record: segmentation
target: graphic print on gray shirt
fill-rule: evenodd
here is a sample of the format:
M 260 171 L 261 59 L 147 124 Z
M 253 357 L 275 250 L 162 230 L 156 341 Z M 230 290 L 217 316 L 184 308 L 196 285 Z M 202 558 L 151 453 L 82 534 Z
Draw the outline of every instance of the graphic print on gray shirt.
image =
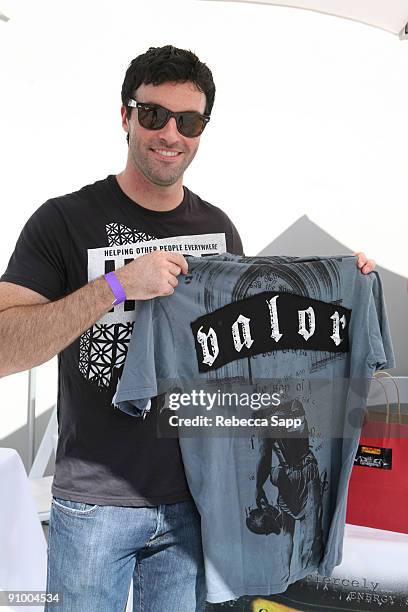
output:
M 248 411 L 259 418 L 257 426 L 238 429 L 224 427 L 219 435 L 203 425 L 193 434 L 185 427 L 178 427 L 179 441 L 188 484 L 200 514 L 207 587 L 207 600 L 214 604 L 245 595 L 265 595 L 284 592 L 289 585 L 316 570 L 327 577 L 341 561 L 348 485 L 359 437 L 370 380 L 375 369 L 396 367 L 379 273 L 362 274 L 356 265 L 357 257 L 245 257 L 227 253 L 202 258 L 188 257 L 188 275 L 181 275 L 174 295 L 138 303 L 135 325 L 121 379 L 113 401 L 127 414 L 148 417 L 149 398 L 160 395 L 166 413 L 175 390 L 210 389 L 218 399 L 217 390 L 233 391 L 274 389 L 280 397 L 276 404 Z M 192 405 L 178 408 L 177 415 L 220 415 L 225 406 Z M 227 416 L 247 414 L 248 408 L 234 406 Z M 261 421 L 269 422 L 273 415 L 279 424 L 262 431 Z

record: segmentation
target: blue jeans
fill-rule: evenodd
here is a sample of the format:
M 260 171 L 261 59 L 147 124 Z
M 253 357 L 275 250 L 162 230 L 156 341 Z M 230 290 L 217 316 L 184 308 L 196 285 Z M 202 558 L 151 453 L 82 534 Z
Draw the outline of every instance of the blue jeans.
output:
M 204 566 L 201 539 L 200 517 L 194 502 L 188 501 L 151 507 L 140 507 L 102 506 L 65 500 L 53 497 L 49 525 L 48 548 L 47 592 L 60 592 L 63 597 L 62 604 L 45 605 L 44 612 L 124 612 L 131 581 L 133 576 L 133 612 L 203 612 L 205 608 L 205 589 Z

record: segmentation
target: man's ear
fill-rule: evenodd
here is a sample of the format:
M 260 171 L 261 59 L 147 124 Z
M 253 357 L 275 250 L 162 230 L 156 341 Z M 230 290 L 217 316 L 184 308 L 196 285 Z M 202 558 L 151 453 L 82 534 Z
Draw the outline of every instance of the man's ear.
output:
M 121 108 L 122 126 L 123 130 L 128 133 L 129 131 L 129 126 L 128 122 L 127 111 L 126 107 L 122 104 Z

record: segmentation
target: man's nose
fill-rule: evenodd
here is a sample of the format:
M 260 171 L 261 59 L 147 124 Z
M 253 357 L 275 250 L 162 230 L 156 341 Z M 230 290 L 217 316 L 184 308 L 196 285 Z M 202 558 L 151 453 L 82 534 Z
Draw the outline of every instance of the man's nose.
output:
M 173 138 L 173 140 L 176 139 L 180 138 L 180 133 L 178 132 L 177 125 L 175 117 L 171 117 L 164 127 L 160 130 L 159 129 L 159 134 L 162 135 L 168 139 Z

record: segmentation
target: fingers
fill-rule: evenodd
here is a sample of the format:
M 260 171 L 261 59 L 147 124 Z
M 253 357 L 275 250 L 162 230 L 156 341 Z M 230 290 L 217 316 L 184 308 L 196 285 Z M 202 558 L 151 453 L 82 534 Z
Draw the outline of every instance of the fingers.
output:
M 181 273 L 186 274 L 187 274 L 188 270 L 188 263 L 184 256 L 178 253 L 168 253 L 167 256 L 167 260 L 172 263 L 177 265 L 181 270 Z
M 176 286 L 178 285 L 178 280 L 175 276 L 171 275 L 169 275 L 167 280 L 168 284 L 168 288 L 161 294 L 164 296 L 168 296 L 173 294 Z
M 355 252 L 352 254 L 357 256 L 357 266 L 361 271 L 362 273 L 366 274 L 374 270 L 376 266 L 376 262 L 372 259 L 368 259 L 364 252 Z
M 180 273 L 181 271 L 181 267 L 169 261 L 168 266 L 168 271 L 169 273 L 166 280 L 170 286 L 170 288 L 163 294 L 166 295 L 170 295 L 175 292 L 174 291 L 175 287 L 178 285 L 178 281 L 177 277 Z
M 362 273 L 366 274 L 374 270 L 376 263 L 373 259 L 368 259 L 361 269 Z
M 157 273 L 157 279 L 153 288 L 153 292 L 157 292 L 155 295 L 168 296 L 174 293 L 175 288 L 178 284 L 177 276 L 184 271 L 188 270 L 187 262 L 181 254 L 169 252 L 157 252 L 151 255 L 154 261 L 154 266 L 152 272 L 152 281 Z
M 178 280 L 175 276 L 169 275 L 168 279 L 168 283 L 173 287 L 175 288 L 178 284 Z
M 162 295 L 171 295 L 178 283 L 177 277 L 183 272 L 187 274 L 188 268 L 187 260 L 179 253 L 156 251 L 138 257 L 133 261 L 126 264 L 117 270 L 118 277 L 124 288 L 129 299 L 139 300 L 140 299 L 150 299 Z
M 180 266 L 177 265 L 171 262 L 168 263 L 168 268 L 169 272 L 175 276 L 177 276 L 180 274 L 181 270 Z
M 188 264 L 185 258 L 181 254 L 170 253 L 167 258 L 168 268 L 169 275 L 168 276 L 167 281 L 170 287 L 163 295 L 171 295 L 178 284 L 177 276 L 181 273 L 187 274 L 188 268 Z
M 357 267 L 361 268 L 365 263 L 367 259 L 364 253 L 362 252 L 354 252 L 353 255 L 357 256 Z

